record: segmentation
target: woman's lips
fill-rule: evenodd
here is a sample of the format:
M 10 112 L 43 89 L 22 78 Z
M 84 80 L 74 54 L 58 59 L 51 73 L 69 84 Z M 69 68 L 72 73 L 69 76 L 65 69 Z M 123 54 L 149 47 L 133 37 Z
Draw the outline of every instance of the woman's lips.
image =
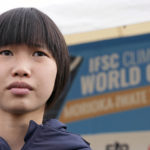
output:
M 28 84 L 24 82 L 14 82 L 10 84 L 7 88 L 12 94 L 17 95 L 21 95 L 19 96 L 24 95 L 30 94 L 28 93 L 32 90 L 33 90 L 32 86 L 31 86 Z
M 12 94 L 17 95 L 25 95 L 29 93 L 31 91 L 29 89 L 25 88 L 11 88 L 10 91 Z

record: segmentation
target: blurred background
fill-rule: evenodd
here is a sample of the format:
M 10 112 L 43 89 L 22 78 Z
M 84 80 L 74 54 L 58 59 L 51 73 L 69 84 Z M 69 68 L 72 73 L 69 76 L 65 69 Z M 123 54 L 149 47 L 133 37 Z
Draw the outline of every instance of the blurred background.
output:
M 65 37 L 70 53 L 70 70 L 71 74 L 70 81 L 63 94 L 53 108 L 49 112 L 47 116 L 57 118 L 67 124 L 69 131 L 82 135 L 86 140 L 90 142 L 93 150 L 150 150 L 150 121 L 149 117 L 150 111 L 150 0 L 112 0 L 108 1 L 104 0 L 12 0 L 6 0 L 0 3 L 0 14 L 7 10 L 18 7 L 35 7 L 47 14 L 57 25 Z
M 94 1 L 88 0 L 12 0 L 6 0 L 2 2 L 1 1 L 0 9 L 0 13 L 1 13 L 6 10 L 17 7 L 35 7 L 43 11 L 51 17 L 56 23 L 64 34 L 70 34 L 90 31 L 109 28 L 114 27 L 125 25 L 138 23 L 148 21 L 150 20 L 150 11 L 149 7 L 150 5 L 150 1 L 148 0 L 131 0 L 133 1 L 127 0 L 112 0 L 108 1 L 104 0 L 92 0 Z

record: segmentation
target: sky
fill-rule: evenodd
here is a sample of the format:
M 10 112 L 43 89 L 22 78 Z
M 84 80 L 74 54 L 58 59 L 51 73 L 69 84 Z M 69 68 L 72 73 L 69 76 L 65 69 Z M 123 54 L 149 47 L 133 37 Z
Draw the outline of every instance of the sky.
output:
M 150 0 L 108 0 L 110 1 L 104 0 L 3 0 L 0 5 L 0 13 L 2 13 L 7 10 L 18 7 L 34 7 L 39 9 L 45 13 L 51 18 L 55 21 L 54 22 L 58 25 L 63 34 L 69 34 L 85 32 L 104 29 L 109 28 L 139 23 L 150 21 Z

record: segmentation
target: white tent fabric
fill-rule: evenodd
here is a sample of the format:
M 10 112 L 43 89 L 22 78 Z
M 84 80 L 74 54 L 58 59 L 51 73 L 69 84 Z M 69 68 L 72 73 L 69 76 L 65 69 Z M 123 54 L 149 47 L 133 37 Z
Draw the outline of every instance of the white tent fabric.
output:
M 35 7 L 41 10 L 50 16 L 56 23 L 59 27 L 63 34 L 69 34 L 85 32 L 96 30 L 98 30 L 125 25 L 134 24 L 143 22 L 148 21 L 150 21 L 150 0 L 115 0 L 108 0 L 110 1 L 104 0 L 5 0 L 1 2 L 0 7 L 0 13 L 1 13 L 9 9 L 15 8 L 18 7 Z

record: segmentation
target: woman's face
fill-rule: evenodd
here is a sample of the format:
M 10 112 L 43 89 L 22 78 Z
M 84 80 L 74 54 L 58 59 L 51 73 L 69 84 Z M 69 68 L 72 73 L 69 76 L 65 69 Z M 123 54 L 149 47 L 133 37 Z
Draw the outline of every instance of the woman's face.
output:
M 45 104 L 52 92 L 54 87 L 57 71 L 57 66 L 55 61 L 50 52 L 46 49 L 39 48 L 35 47 L 29 47 L 25 45 L 12 45 L 10 46 L 5 46 L 0 48 L 0 110 L 12 113 L 19 114 L 30 112 L 43 108 L 44 109 Z

